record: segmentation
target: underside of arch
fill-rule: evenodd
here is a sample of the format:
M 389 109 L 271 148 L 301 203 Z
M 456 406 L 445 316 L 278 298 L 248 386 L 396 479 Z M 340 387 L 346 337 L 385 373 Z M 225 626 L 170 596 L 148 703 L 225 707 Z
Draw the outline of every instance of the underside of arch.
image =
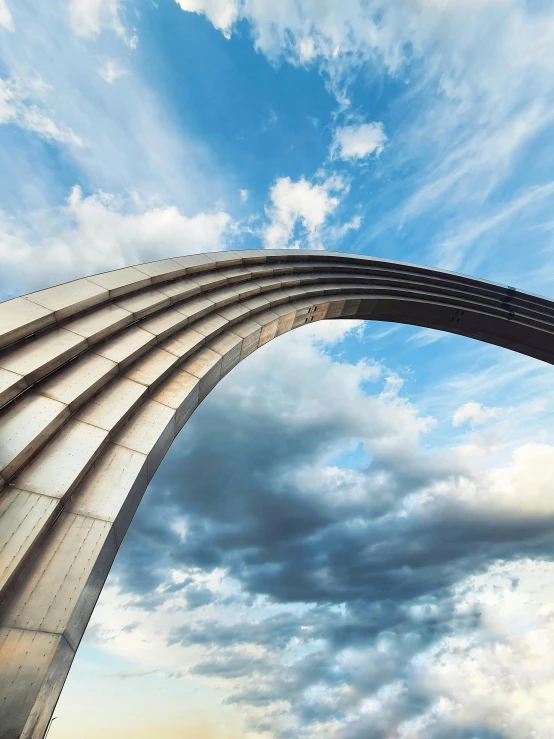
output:
M 270 340 L 307 323 L 327 319 L 356 318 L 405 323 L 457 333 L 554 363 L 554 304 L 548 300 L 499 285 L 418 266 L 339 253 L 278 250 L 246 250 L 173 258 L 86 278 L 0 303 L 0 739 L 40 739 L 44 734 L 74 656 L 112 562 L 148 484 L 172 442 L 200 402 L 241 361 Z

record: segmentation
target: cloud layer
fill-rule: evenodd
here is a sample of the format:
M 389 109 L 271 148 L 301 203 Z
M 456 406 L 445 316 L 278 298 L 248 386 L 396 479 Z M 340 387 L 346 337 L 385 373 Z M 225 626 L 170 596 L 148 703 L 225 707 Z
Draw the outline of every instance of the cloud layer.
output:
M 426 440 L 438 421 L 422 415 L 404 396 L 401 379 L 380 363 L 369 360 L 354 363 L 337 358 L 344 340 L 363 339 L 360 326 L 339 324 L 300 330 L 265 347 L 228 377 L 187 426 L 153 484 L 123 548 L 108 590 L 106 605 L 99 605 L 94 632 L 106 649 L 140 658 L 142 666 L 181 672 L 181 678 L 227 688 L 227 706 L 240 706 L 249 718 L 248 730 L 255 736 L 357 739 L 432 737 L 545 737 L 553 717 L 547 698 L 554 675 L 541 656 L 553 635 L 550 615 L 554 606 L 551 555 L 554 506 L 549 490 L 554 447 L 547 444 L 522 445 L 501 465 L 485 469 L 474 452 L 430 448 Z M 536 603 L 534 620 L 529 621 L 528 599 Z M 114 626 L 134 622 L 129 634 Z M 476 452 L 478 440 L 467 437 Z

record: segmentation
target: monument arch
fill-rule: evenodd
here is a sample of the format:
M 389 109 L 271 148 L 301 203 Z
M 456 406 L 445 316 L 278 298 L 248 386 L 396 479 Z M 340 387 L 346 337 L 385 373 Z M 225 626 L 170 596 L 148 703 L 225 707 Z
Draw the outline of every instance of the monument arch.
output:
M 244 250 L 175 257 L 84 278 L 0 303 L 0 739 L 42 739 L 77 648 L 118 549 L 149 482 L 175 437 L 200 403 L 227 373 L 259 347 L 288 331 L 314 321 L 353 318 L 411 324 L 459 334 L 554 363 L 554 302 L 512 288 L 421 266 L 336 252 L 297 250 Z

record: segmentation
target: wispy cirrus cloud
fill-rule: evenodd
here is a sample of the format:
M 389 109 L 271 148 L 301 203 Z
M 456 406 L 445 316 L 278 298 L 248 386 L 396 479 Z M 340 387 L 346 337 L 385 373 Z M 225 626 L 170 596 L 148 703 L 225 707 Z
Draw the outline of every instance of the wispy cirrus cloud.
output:
M 11 13 L 7 4 L 6 0 L 0 0 L 0 26 L 9 31 L 13 31 L 14 29 L 13 19 Z
M 82 147 L 84 141 L 70 128 L 54 121 L 45 103 L 46 93 L 52 91 L 39 76 L 25 85 L 16 79 L 0 80 L 0 124 L 7 124 L 14 125 L 34 133 L 45 139 L 75 146 Z

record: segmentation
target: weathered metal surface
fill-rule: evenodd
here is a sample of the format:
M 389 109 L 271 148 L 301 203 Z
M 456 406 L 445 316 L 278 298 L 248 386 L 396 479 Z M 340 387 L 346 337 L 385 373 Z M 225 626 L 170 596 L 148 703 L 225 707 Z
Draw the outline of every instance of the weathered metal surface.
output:
M 28 300 L 50 310 L 54 313 L 57 320 L 61 320 L 78 312 L 94 306 L 102 302 L 106 297 L 106 289 L 84 278 L 39 291 L 27 296 Z
M 40 379 L 77 355 L 86 348 L 87 343 L 85 339 L 65 329 L 55 329 L 50 332 L 18 347 L 0 357 L 0 367 L 24 377 L 28 386 Z
M 40 535 L 52 524 L 58 510 L 59 502 L 54 498 L 10 487 L 2 495 L 0 499 L 0 589 L 4 589 L 14 576 Z
M 56 321 L 54 312 L 22 297 L 18 297 L 0 304 L 0 349 L 22 338 L 42 329 Z
M 210 342 L 207 347 L 222 356 L 221 373 L 221 378 L 225 375 L 235 366 L 239 363 L 242 346 L 243 338 L 229 331 L 222 336 Z
M 109 295 L 112 299 L 147 286 L 152 283 L 152 278 L 148 276 L 143 272 L 138 270 L 134 267 L 128 267 L 122 269 L 95 275 L 88 278 L 91 282 L 104 288 L 109 291 Z
M 183 365 L 183 369 L 200 380 L 199 391 L 199 402 L 215 387 L 220 377 L 222 358 L 218 353 L 207 348 L 203 348 L 195 353 L 194 356 Z
M 165 259 L 135 266 L 135 269 L 151 278 L 153 284 L 182 276 L 186 273 L 186 268 L 179 264 L 174 259 Z
M 153 392 L 158 385 L 174 370 L 179 360 L 172 354 L 160 348 L 155 348 L 146 356 L 137 361 L 130 370 L 126 371 L 125 377 L 146 387 L 149 393 Z
M 113 523 L 118 546 L 125 533 L 146 488 L 148 480 L 147 471 L 147 455 L 129 449 L 120 445 L 110 444 L 99 462 L 95 465 L 67 505 L 65 510 L 79 515 Z
M 200 380 L 195 376 L 184 370 L 180 370 L 161 386 L 157 392 L 152 396 L 154 400 L 171 408 L 176 411 L 175 425 L 177 433 L 192 414 L 196 408 L 199 402 L 199 394 Z
M 122 369 L 128 366 L 136 359 L 146 352 L 147 349 L 156 343 L 156 338 L 150 333 L 137 326 L 132 326 L 127 331 L 116 337 L 95 348 L 94 353 L 113 361 Z
M 153 289 L 141 293 L 116 300 L 116 305 L 131 313 L 134 319 L 137 320 L 161 309 L 170 304 L 170 298 L 159 291 Z
M 90 352 L 86 353 L 37 385 L 35 389 L 38 394 L 57 400 L 67 405 L 72 412 L 83 405 L 101 388 L 118 374 L 118 365 L 113 361 Z
M 170 446 L 176 434 L 175 425 L 175 412 L 168 406 L 152 400 L 143 405 L 131 420 L 114 440 L 114 443 L 146 455 L 147 459 L 147 475 L 150 480 Z
M 109 336 L 133 321 L 133 315 L 129 310 L 125 310 L 118 305 L 110 303 L 96 311 L 79 318 L 75 318 L 64 325 L 64 328 L 88 340 L 89 344 L 96 343 Z
M 75 419 L 71 419 L 48 444 L 40 455 L 28 464 L 17 478 L 17 486 L 24 490 L 60 499 L 68 497 L 75 489 L 97 457 L 109 437 L 109 431 Z
M 44 735 L 75 653 L 63 637 L 55 634 L 0 627 L 0 713 L 1 719 L 0 734 L 3 739 L 41 739 Z
M 27 384 L 26 380 L 22 375 L 0 368 L 0 407 L 1 407 L 14 398 L 26 388 Z
M 122 377 L 116 379 L 84 407 L 76 413 L 76 418 L 86 423 L 107 431 L 112 435 L 118 432 L 121 427 L 129 418 L 138 405 L 141 398 L 147 394 L 147 389 L 144 385 Z
M 176 257 L 90 277 L 0 304 L 0 417 L 0 716 L 0 739 L 41 739 L 106 574 L 149 481 L 177 433 L 217 382 L 254 350 L 287 331 L 322 319 L 355 318 L 400 322 L 450 331 L 506 347 L 554 364 L 554 303 L 509 288 L 427 268 L 365 257 L 306 250 L 251 250 Z
M 18 578 L 9 603 L 4 605 L 0 618 L 0 626 L 63 635 L 74 650 L 78 645 L 117 550 L 113 529 L 110 522 L 65 511 L 56 521 L 49 536 L 41 550 Z
M 67 406 L 57 401 L 30 393 L 19 397 L 14 404 L 9 405 L 0 412 L 0 472 L 6 481 L 30 459 L 55 430 L 59 428 L 70 412 Z

